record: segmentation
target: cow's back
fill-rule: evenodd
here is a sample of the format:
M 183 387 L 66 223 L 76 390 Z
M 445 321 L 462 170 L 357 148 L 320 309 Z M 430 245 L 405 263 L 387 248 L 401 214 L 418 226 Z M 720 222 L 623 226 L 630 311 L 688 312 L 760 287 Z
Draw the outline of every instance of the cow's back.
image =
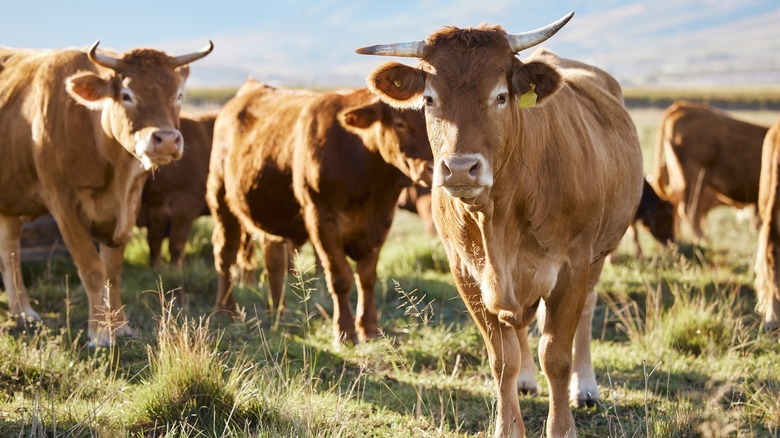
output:
M 546 203 L 547 214 L 541 215 L 559 220 L 560 227 L 576 232 L 579 221 L 589 220 L 574 211 L 599 211 L 598 232 L 592 249 L 594 259 L 600 258 L 616 247 L 634 216 L 642 191 L 642 156 L 635 127 L 623 104 L 621 88 L 612 77 L 600 69 L 579 62 L 561 58 L 543 49 L 531 55 L 530 60 L 538 57 L 557 68 L 565 82 L 562 89 L 554 95 L 542 106 L 530 113 L 526 122 L 536 127 L 549 126 L 547 134 L 542 134 L 553 148 L 540 156 L 545 158 L 535 163 L 535 167 L 543 170 L 546 183 L 538 187 L 541 192 L 536 195 L 539 203 Z M 534 138 L 528 143 L 539 142 L 540 133 L 534 129 L 527 129 Z M 550 237 L 554 236 L 556 223 L 548 227 Z
M 293 137 L 302 108 L 312 99 L 312 95 L 289 93 L 277 91 L 269 87 L 256 86 L 231 99 L 220 112 L 215 122 L 213 148 L 211 157 L 208 196 L 218 196 L 220 189 L 224 190 L 225 201 L 247 229 L 255 230 L 258 225 L 265 232 L 276 235 L 287 236 L 300 243 L 306 240 L 306 231 L 300 216 L 300 205 L 296 202 L 292 189 Z
M 663 140 L 669 143 L 675 159 L 683 169 L 691 167 L 701 168 L 704 173 L 699 177 L 706 178 L 706 185 L 737 204 L 755 203 L 757 199 L 761 166 L 760 162 L 762 142 L 769 128 L 733 118 L 726 114 L 707 105 L 687 102 L 677 102 L 667 109 L 662 119 L 661 133 Z
M 64 181 L 71 183 L 91 183 L 92 172 L 83 170 L 85 160 L 101 161 L 91 144 L 82 140 L 92 134 L 95 117 L 91 111 L 77 104 L 67 95 L 65 82 L 67 77 L 79 71 L 94 71 L 95 67 L 88 60 L 85 53 L 75 50 L 64 50 L 60 51 L 0 48 L 0 148 L 3 158 L 0 162 L 0 184 L 4 189 L 0 194 L 0 212 L 11 215 L 33 215 L 45 212 L 45 191 L 55 189 Z M 44 140 L 57 139 L 56 148 L 52 142 Z

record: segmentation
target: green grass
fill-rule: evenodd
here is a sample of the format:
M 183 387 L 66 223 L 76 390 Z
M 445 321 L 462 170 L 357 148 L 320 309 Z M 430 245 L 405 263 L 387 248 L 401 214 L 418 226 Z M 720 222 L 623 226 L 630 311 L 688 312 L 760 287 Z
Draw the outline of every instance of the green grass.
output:
M 0 436 L 234 436 L 238 437 L 313 436 L 317 437 L 490 436 L 496 401 L 484 343 L 453 286 L 444 252 L 437 238 L 428 236 L 416 216 L 399 211 L 379 263 L 377 302 L 384 339 L 354 347 L 334 346 L 331 336 L 331 302 L 320 274 L 315 273 L 312 249 L 305 246 L 297 264 L 302 274 L 289 277 L 285 312 L 278 317 L 264 311 L 267 290 L 262 276 L 247 279 L 235 292 L 243 313 L 232 322 L 211 315 L 216 284 L 210 240 L 211 219 L 199 219 L 188 246 L 184 271 L 166 267 L 155 273 L 146 266 L 148 254 L 141 230 L 137 231 L 126 253 L 122 293 L 128 316 L 140 335 L 135 339 L 122 339 L 114 349 L 86 348 L 86 299 L 71 261 L 61 260 L 24 265 L 23 276 L 45 324 L 20 331 L 7 321 L 7 294 L 0 294 L 0 355 Z M 593 326 L 593 360 L 602 397 L 597 407 L 573 409 L 580 436 L 593 437 L 677 436 L 780 436 L 780 345 L 777 334 L 765 334 L 753 309 L 752 271 L 756 234 L 749 222 L 738 221 L 732 211 L 721 207 L 710 215 L 704 242 L 663 249 L 642 229 L 639 237 L 645 255 L 636 258 L 632 241 L 625 239 L 597 288 L 600 297 Z M 521 395 L 520 402 L 529 437 L 543 436 L 548 407 L 546 380 L 539 372 L 540 395 Z M 651 153 L 660 110 L 633 111 L 646 156 Z M 777 113 L 760 114 L 763 118 L 779 117 Z

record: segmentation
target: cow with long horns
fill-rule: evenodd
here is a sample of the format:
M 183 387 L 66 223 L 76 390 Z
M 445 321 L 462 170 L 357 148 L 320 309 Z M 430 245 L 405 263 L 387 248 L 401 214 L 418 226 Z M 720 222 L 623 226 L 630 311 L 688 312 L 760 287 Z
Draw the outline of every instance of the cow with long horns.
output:
M 132 335 L 122 308 L 120 289 L 124 248 L 136 220 L 142 188 L 149 169 L 179 159 L 183 152 L 183 140 L 179 129 L 179 111 L 190 63 L 207 55 L 214 48 L 211 43 L 201 51 L 174 57 L 153 49 L 136 49 L 120 55 L 98 52 L 96 43 L 88 50 L 25 50 L 0 47 L 0 153 L 4 158 L 0 163 L 0 265 L 4 284 L 9 296 L 9 312 L 20 320 L 40 320 L 39 315 L 33 309 L 21 279 L 19 238 L 24 220 L 49 212 L 53 215 L 76 265 L 89 302 L 88 334 L 91 345 L 110 345 L 116 335 Z
M 577 436 L 569 401 L 569 387 L 573 400 L 593 402 L 599 394 L 590 358 L 591 323 L 596 299 L 595 288 L 606 257 L 618 244 L 636 210 L 642 189 L 642 158 L 636 131 L 623 103 L 621 88 L 611 76 L 592 66 L 561 58 L 542 49 L 521 62 L 514 54 L 545 41 L 569 21 L 571 14 L 552 24 L 530 32 L 511 36 L 498 26 L 467 28 L 446 27 L 418 42 L 358 48 L 357 53 L 414 57 L 421 59 L 418 69 L 395 62 L 378 67 L 368 79 L 369 87 L 385 101 L 399 108 L 425 108 L 427 128 L 434 156 L 433 212 L 435 225 L 445 247 L 456 286 L 486 342 L 498 397 L 495 436 L 525 436 L 518 400 L 518 385 L 535 390 L 535 371 L 526 336 L 537 307 L 541 334 L 539 346 L 540 363 L 549 383 L 550 407 L 547 425 L 547 436 Z

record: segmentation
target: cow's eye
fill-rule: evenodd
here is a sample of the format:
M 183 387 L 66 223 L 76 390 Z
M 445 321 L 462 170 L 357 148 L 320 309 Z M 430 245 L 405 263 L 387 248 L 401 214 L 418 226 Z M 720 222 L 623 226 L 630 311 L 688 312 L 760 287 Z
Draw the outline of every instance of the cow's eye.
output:
M 507 101 L 507 96 L 505 93 L 501 93 L 496 96 L 496 104 L 499 105 L 504 105 Z
M 123 91 L 121 94 L 121 98 L 123 103 L 131 104 L 134 102 L 133 97 L 129 94 L 131 93 L 125 92 Z
M 404 130 L 408 128 L 408 127 L 405 121 L 401 120 L 396 120 L 395 122 L 394 120 L 394 125 L 395 129 L 402 130 Z
M 433 97 L 426 95 L 424 98 L 426 106 L 433 106 L 434 102 Z

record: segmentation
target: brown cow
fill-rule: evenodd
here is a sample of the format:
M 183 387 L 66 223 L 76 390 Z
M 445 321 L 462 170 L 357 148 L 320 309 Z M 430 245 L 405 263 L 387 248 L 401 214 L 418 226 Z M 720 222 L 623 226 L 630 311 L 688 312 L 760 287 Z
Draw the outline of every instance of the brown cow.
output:
M 21 278 L 19 237 L 24 219 L 50 212 L 57 222 L 64 241 L 74 260 L 89 301 L 88 333 L 91 345 L 109 345 L 115 336 L 132 334 L 119 299 L 124 248 L 134 226 L 148 169 L 179 159 L 182 154 L 182 136 L 178 130 L 180 105 L 189 64 L 211 52 L 212 44 L 202 51 L 175 57 L 153 49 L 136 49 L 121 55 L 98 52 L 96 43 L 88 50 L 23 50 L 0 48 L 0 149 L 3 159 L 0 163 L 0 253 L 3 281 L 8 292 L 10 313 L 19 318 L 40 319 L 32 308 Z M 99 241 L 99 253 L 94 243 Z
M 236 306 L 231 293 L 231 270 L 245 232 L 262 232 L 272 309 L 283 305 L 282 294 L 286 272 L 285 238 L 298 247 L 310 238 L 322 263 L 334 306 L 333 327 L 336 339 L 354 342 L 379 336 L 374 298 L 377 259 L 391 225 L 400 189 L 414 181 L 430 182 L 430 153 L 422 111 L 398 111 L 381 102 L 367 90 L 318 94 L 293 92 L 257 85 L 229 101 L 217 117 L 208 185 L 207 200 L 215 219 L 214 238 L 215 263 L 219 276 L 217 310 L 232 310 Z M 349 293 L 354 282 L 347 256 L 356 261 L 358 282 L 357 329 L 350 307 Z
M 639 243 L 636 225 L 640 224 L 644 225 L 655 239 L 663 245 L 667 245 L 674 241 L 674 222 L 675 210 L 672 204 L 658 196 L 651 183 L 646 178 L 643 182 L 642 191 L 640 202 L 631 225 L 633 229 L 637 251 L 637 255 L 641 255 L 641 247 Z
M 656 159 L 653 180 L 659 195 L 673 204 L 679 218 L 690 226 L 697 239 L 703 238 L 702 223 L 708 211 L 723 204 L 740 208 L 757 202 L 759 188 L 761 147 L 768 128 L 732 118 L 727 114 L 704 104 L 677 101 L 665 111 L 660 124 L 656 149 Z
M 432 216 L 431 203 L 432 196 L 430 188 L 415 185 L 404 188 L 401 193 L 398 200 L 398 207 L 407 211 L 418 214 L 427 232 L 432 235 L 436 235 L 436 231 Z
M 164 239 L 169 238 L 170 263 L 178 267 L 182 267 L 185 246 L 195 219 L 202 215 L 209 215 L 209 211 L 205 197 L 213 130 L 216 113 L 197 116 L 182 116 L 180 130 L 184 139 L 184 154 L 181 160 L 156 170 L 148 177 L 143 189 L 140 211 L 137 222 L 138 227 L 147 227 L 147 237 L 150 253 L 150 266 L 155 267 L 159 266 L 161 258 L 161 246 Z
M 761 163 L 760 186 L 758 201 L 758 213 L 761 221 L 757 251 L 755 288 L 758 296 L 757 311 L 764 317 L 764 324 L 767 330 L 776 329 L 780 324 L 780 290 L 778 286 L 780 267 L 780 201 L 777 194 L 780 189 L 780 121 L 778 121 L 768 130 L 763 146 Z
M 425 107 L 428 132 L 434 156 L 433 212 L 435 225 L 445 248 L 457 288 L 486 341 L 498 398 L 495 436 L 523 436 L 525 431 L 518 402 L 518 383 L 528 389 L 535 389 L 535 372 L 526 334 L 538 305 L 541 334 L 539 349 L 541 366 L 548 380 L 550 397 L 547 436 L 577 436 L 569 402 L 569 387 L 573 400 L 592 401 L 599 396 L 590 357 L 591 323 L 596 299 L 595 288 L 606 256 L 617 246 L 633 217 L 641 195 L 642 157 L 635 128 L 623 104 L 619 84 L 602 70 L 540 50 L 522 62 L 514 54 L 547 39 L 568 21 L 571 14 L 544 28 L 518 35 L 508 35 L 501 27 L 484 25 L 474 28 L 445 27 L 422 41 L 357 49 L 358 53 L 420 57 L 419 69 L 393 62 L 380 67 L 368 78 L 369 86 L 387 102 L 402 108 Z

